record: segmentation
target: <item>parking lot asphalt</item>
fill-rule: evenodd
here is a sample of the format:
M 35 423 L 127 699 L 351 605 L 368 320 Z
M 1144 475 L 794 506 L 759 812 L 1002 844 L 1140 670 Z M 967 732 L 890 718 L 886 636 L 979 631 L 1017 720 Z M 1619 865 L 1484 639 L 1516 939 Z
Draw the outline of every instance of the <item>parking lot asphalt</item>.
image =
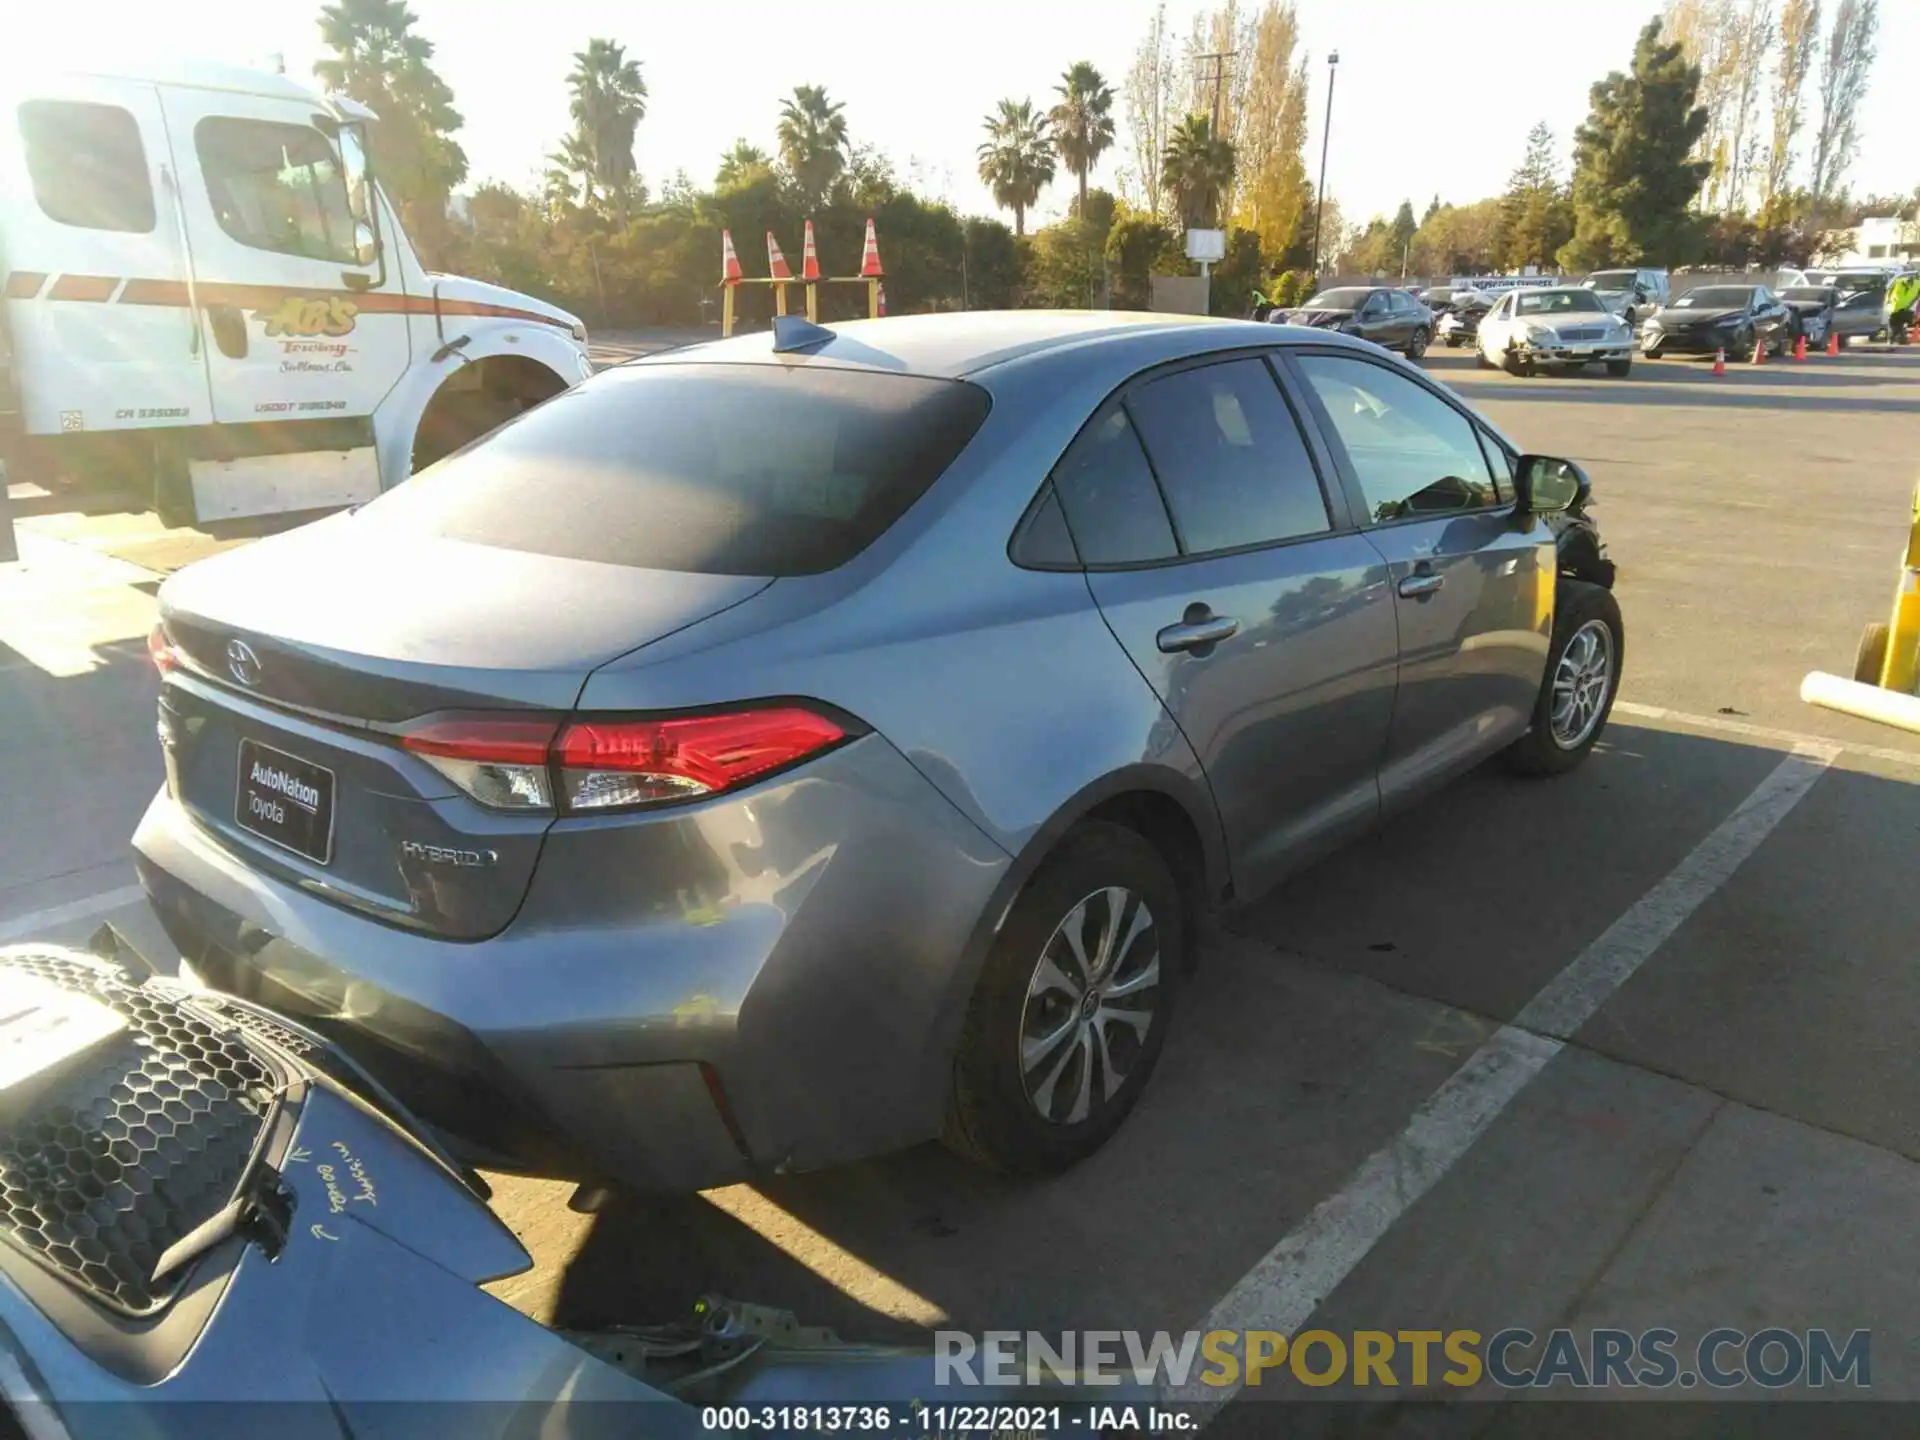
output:
M 495 1207 L 534 1252 L 536 1267 L 493 1288 L 529 1314 L 568 1327 L 662 1319 L 708 1291 L 788 1307 L 853 1339 L 924 1341 L 931 1329 L 1462 1329 L 1668 1326 L 1688 1343 L 1712 1328 L 1872 1331 L 1872 1397 L 1920 1399 L 1920 1116 L 1913 947 L 1920 901 L 1907 875 L 1920 823 L 1920 739 L 1802 706 L 1796 692 L 1806 669 L 1848 671 L 1860 626 L 1886 611 L 1920 459 L 1920 350 L 1854 352 L 1711 375 L 1704 361 L 1638 362 L 1631 377 L 1513 378 L 1441 350 L 1426 365 L 1529 449 L 1573 456 L 1590 470 L 1629 634 L 1622 702 L 1589 765 L 1546 783 L 1484 769 L 1231 918 L 1209 940 L 1152 1088 L 1117 1140 L 1078 1170 L 1037 1184 L 980 1175 L 931 1146 L 860 1165 L 684 1197 L 619 1197 L 592 1217 L 567 1210 L 562 1186 L 498 1176 Z M 155 952 L 165 945 L 133 891 L 125 841 L 160 776 L 142 637 L 161 565 L 128 560 L 56 510 L 25 522 L 25 563 L 0 572 L 0 938 L 79 938 L 108 918 Z M 1224 1433 L 1272 1434 L 1275 1402 L 1337 1396 L 1350 1406 L 1286 1412 L 1289 1430 L 1532 1434 L 1526 1406 L 1483 1382 L 1441 1416 L 1398 1408 L 1424 1394 L 1400 1366 L 1400 1388 L 1307 1390 L 1276 1375 L 1216 1415 Z M 1702 1414 L 1672 1433 L 1723 1434 L 1724 1414 Z

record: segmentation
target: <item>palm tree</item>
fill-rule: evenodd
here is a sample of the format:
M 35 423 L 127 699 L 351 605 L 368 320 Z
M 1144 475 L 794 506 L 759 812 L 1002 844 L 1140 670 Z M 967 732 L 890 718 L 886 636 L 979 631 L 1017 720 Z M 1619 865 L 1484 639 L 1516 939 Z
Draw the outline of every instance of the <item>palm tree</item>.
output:
M 1023 236 L 1026 209 L 1035 203 L 1042 188 L 1054 179 L 1056 164 L 1047 118 L 1035 112 L 1030 100 L 1001 100 L 996 111 L 983 120 L 988 137 L 978 148 L 980 178 L 988 185 L 997 204 L 1014 212 L 1016 237 Z
M 716 188 L 727 188 L 741 183 L 755 172 L 771 167 L 771 156 L 741 137 L 722 157 L 716 176 Z
M 575 134 L 592 163 L 592 175 L 602 194 L 615 200 L 620 221 L 624 226 L 636 169 L 633 150 L 638 123 L 645 117 L 648 92 L 638 61 L 626 59 L 623 46 L 608 39 L 593 38 L 585 51 L 575 53 L 575 66 L 567 82 L 573 94 L 570 110 L 575 126 Z
M 1236 157 L 1232 142 L 1214 135 L 1209 116 L 1195 113 L 1176 126 L 1169 138 L 1162 162 L 1164 181 L 1172 195 L 1183 224 L 1189 228 L 1206 228 L 1215 225 L 1224 198 L 1231 191 Z
M 842 104 L 830 100 L 823 86 L 798 85 L 790 98 L 782 102 L 777 132 L 780 154 L 808 203 L 822 202 L 845 167 L 848 132 Z
M 1115 140 L 1115 129 L 1111 111 L 1115 95 L 1098 70 L 1089 62 L 1076 62 L 1062 76 L 1063 83 L 1055 88 L 1061 98 L 1050 112 L 1054 142 L 1062 162 L 1078 179 L 1079 214 L 1085 219 L 1090 168 Z
M 545 174 L 545 189 L 548 199 L 570 205 L 592 206 L 595 192 L 594 161 L 589 149 L 578 134 L 570 134 L 563 138 L 558 149 L 547 156 L 548 168 Z

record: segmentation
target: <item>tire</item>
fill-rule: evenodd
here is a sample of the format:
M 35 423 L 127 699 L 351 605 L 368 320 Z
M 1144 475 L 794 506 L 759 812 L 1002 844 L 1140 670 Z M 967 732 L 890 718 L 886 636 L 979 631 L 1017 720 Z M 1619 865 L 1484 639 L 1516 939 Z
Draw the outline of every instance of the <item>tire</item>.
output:
M 1633 361 L 1629 358 L 1625 360 L 1612 360 L 1606 362 L 1606 371 L 1609 376 L 1615 378 L 1625 378 L 1630 374 Z
M 1888 623 L 1872 622 L 1865 626 L 1856 653 L 1853 674 L 1854 681 L 1877 686 L 1884 668 L 1890 634 Z
M 1511 375 L 1529 377 L 1533 375 L 1535 368 L 1531 362 L 1522 360 L 1517 351 L 1510 348 L 1505 352 L 1502 362 L 1502 368 Z
M 1483 369 L 1490 369 L 1495 368 L 1494 362 L 1489 359 L 1483 349 L 1482 350 L 1476 342 L 1475 347 L 1475 356 L 1477 367 Z
M 1605 728 L 1617 690 L 1624 654 L 1624 628 L 1617 602 L 1610 591 L 1599 585 L 1563 578 L 1558 583 L 1554 631 L 1547 664 L 1529 732 L 1504 752 L 1509 768 L 1527 776 L 1559 775 L 1577 767 L 1587 756 Z M 1557 724 L 1555 710 L 1564 665 L 1578 666 L 1581 661 L 1569 655 L 1581 637 L 1602 633 L 1608 651 L 1603 687 L 1588 713 L 1568 716 L 1568 725 Z
M 1416 362 L 1424 356 L 1430 343 L 1430 334 L 1424 326 L 1414 332 L 1407 343 L 1405 353 L 1408 359 Z
M 956 1055 L 943 1142 L 960 1156 L 985 1167 L 1011 1174 L 1042 1174 L 1066 1168 L 1098 1150 L 1122 1125 L 1149 1081 L 1169 1028 L 1186 942 L 1181 896 L 1167 865 L 1148 842 L 1132 830 L 1102 822 L 1086 822 L 1071 830 L 1025 885 L 990 952 L 972 995 Z M 1069 981 L 1080 972 L 1064 936 L 1069 919 L 1082 915 L 1083 950 L 1111 915 L 1109 886 L 1130 892 L 1120 914 L 1121 935 L 1134 938 L 1108 962 L 1107 986 L 1135 983 L 1126 1006 L 1093 1010 L 1069 988 L 1042 979 L 1044 968 Z M 1108 1066 L 1094 1061 L 1095 1048 L 1124 1072 L 1116 1089 L 1092 1082 L 1111 1079 Z M 1148 1014 L 1144 1036 L 1134 1022 L 1109 1018 L 1119 1009 Z M 1058 1044 L 1023 1055 L 1028 1039 L 1059 1035 Z M 1135 934 L 1136 901 L 1145 906 L 1151 928 Z M 1151 940 L 1155 979 L 1140 985 L 1150 961 L 1141 946 Z

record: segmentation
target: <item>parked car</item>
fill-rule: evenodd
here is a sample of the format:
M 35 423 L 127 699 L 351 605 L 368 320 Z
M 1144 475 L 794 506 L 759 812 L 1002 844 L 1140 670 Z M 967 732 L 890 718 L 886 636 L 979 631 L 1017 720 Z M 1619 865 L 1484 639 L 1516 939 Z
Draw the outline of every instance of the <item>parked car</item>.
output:
M 1435 285 L 1427 288 L 1419 296 L 1421 301 L 1435 316 L 1437 321 L 1451 310 L 1457 290 L 1451 285 Z
M 1631 372 L 1634 338 L 1630 325 L 1622 316 L 1607 308 L 1598 294 L 1587 288 L 1557 287 L 1519 290 L 1502 297 L 1479 323 L 1475 341 L 1481 365 L 1500 366 L 1515 374 L 1532 374 L 1544 367 L 1571 373 L 1594 363 L 1605 363 L 1609 374 L 1620 378 Z
M 114 959 L 39 943 L 0 950 L 8 1103 L 0 1115 L 0 1432 L 12 1436 L 140 1436 L 160 1440 L 260 1434 L 354 1436 L 432 1433 L 559 1440 L 701 1433 L 702 1406 L 771 1407 L 910 1401 L 935 1395 L 940 1374 L 932 1351 L 846 1343 L 826 1332 L 801 1330 L 788 1314 L 712 1296 L 658 1315 L 638 1296 L 632 1326 L 608 1332 L 550 1331 L 480 1287 L 531 1268 L 532 1258 L 487 1206 L 485 1185 L 435 1150 L 433 1139 L 333 1045 L 284 1016 L 127 968 L 118 942 Z M 1012 1386 L 998 1400 L 1061 1403 L 1060 1388 Z M 430 1408 L 436 1402 L 457 1424 L 422 1423 Z
M 1804 336 L 1810 346 L 1823 346 L 1831 333 L 1836 333 L 1834 321 L 1841 304 L 1841 293 L 1832 286 L 1797 286 L 1782 290 L 1780 297 L 1793 313 L 1794 334 Z
M 942 1135 L 961 1153 L 1012 1172 L 1057 1168 L 1103 1144 L 1135 1104 L 1160 1054 L 1205 914 L 1253 896 L 1445 779 L 1503 751 L 1521 771 L 1553 774 L 1579 765 L 1608 720 L 1625 636 L 1578 467 L 1527 454 L 1415 367 L 1345 335 L 1223 320 L 1037 312 L 911 316 L 825 328 L 782 316 L 773 333 L 704 345 L 610 369 L 366 506 L 201 562 L 165 582 L 154 636 L 166 776 L 133 841 L 154 910 L 205 981 L 303 1017 L 381 1077 L 467 1161 L 596 1183 L 679 1189 L 828 1164 Z
M 1791 346 L 1794 329 L 1793 311 L 1767 287 L 1759 285 L 1710 285 L 1687 291 L 1650 318 L 1641 329 L 1641 351 L 1650 360 L 1669 354 L 1711 355 L 1723 348 L 1727 354 L 1745 357 L 1761 342 L 1771 354 L 1784 355 Z
M 1318 293 L 1285 315 L 1285 323 L 1332 330 L 1366 339 L 1387 349 L 1401 351 L 1413 360 L 1424 354 L 1434 336 L 1435 318 L 1432 312 L 1411 296 L 1390 287 L 1340 287 Z
M 1439 317 L 1436 335 L 1448 348 L 1460 348 L 1474 342 L 1480 322 L 1500 297 L 1463 287 L 1453 290 L 1448 311 Z
M 1667 304 L 1670 297 L 1670 277 L 1665 270 L 1636 268 L 1593 272 L 1582 284 L 1600 296 L 1605 306 L 1626 318 L 1629 324 L 1637 326 L 1641 321 Z

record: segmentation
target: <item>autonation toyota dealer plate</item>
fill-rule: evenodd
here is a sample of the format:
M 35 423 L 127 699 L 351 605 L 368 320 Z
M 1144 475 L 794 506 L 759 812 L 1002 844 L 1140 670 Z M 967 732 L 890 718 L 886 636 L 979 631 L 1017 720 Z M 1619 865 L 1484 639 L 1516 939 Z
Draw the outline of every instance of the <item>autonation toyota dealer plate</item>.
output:
M 325 866 L 330 860 L 334 805 L 335 779 L 332 770 L 245 738 L 239 745 L 239 769 L 235 819 L 240 828 Z

